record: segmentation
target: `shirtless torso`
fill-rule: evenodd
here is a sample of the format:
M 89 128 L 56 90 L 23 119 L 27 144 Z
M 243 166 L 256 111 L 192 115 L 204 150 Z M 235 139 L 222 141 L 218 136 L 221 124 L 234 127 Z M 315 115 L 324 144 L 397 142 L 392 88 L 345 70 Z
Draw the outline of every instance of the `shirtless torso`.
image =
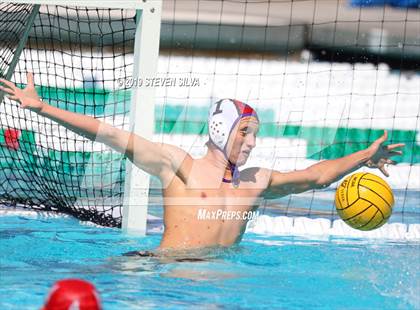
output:
M 174 178 L 163 192 L 165 205 L 164 218 L 165 231 L 161 243 L 161 247 L 198 247 L 219 245 L 228 246 L 240 241 L 245 230 L 251 211 L 255 211 L 260 203 L 260 197 L 268 183 L 268 175 L 262 169 L 247 169 L 241 172 L 240 186 L 234 187 L 232 183 L 221 182 L 222 177 L 213 164 L 205 159 L 193 160 L 193 165 L 186 185 L 178 176 Z

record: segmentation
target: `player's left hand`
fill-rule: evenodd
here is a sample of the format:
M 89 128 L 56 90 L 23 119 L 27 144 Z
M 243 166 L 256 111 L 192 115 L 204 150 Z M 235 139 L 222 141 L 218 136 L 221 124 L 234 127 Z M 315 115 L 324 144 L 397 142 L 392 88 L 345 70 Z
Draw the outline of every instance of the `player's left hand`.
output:
M 388 177 L 389 175 L 388 171 L 385 168 L 385 164 L 395 165 L 396 163 L 395 161 L 390 159 L 390 157 L 398 155 L 402 155 L 402 151 L 396 150 L 394 149 L 406 146 L 404 143 L 400 143 L 388 145 L 382 145 L 388 139 L 388 134 L 385 129 L 383 136 L 382 136 L 374 142 L 366 149 L 368 153 L 369 158 L 365 164 L 368 168 L 378 168 L 384 175 Z

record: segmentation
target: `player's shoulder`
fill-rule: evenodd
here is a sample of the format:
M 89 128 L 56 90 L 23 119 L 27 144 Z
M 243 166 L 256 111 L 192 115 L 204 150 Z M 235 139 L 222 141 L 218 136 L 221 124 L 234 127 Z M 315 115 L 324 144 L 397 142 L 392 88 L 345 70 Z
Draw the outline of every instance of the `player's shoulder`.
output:
M 162 180 L 166 181 L 163 183 L 170 183 L 173 179 L 175 175 L 181 179 L 185 184 L 189 174 L 192 168 L 194 160 L 190 154 L 178 146 L 164 143 L 162 143 L 162 147 L 166 154 L 169 160 L 169 164 L 167 165 L 166 169 L 162 169 L 162 172 L 160 176 Z
M 186 151 L 182 149 L 182 148 L 175 145 L 167 144 L 166 143 L 162 143 L 162 147 L 171 157 L 173 159 L 180 163 L 185 161 L 192 162 L 193 160 L 192 156 Z

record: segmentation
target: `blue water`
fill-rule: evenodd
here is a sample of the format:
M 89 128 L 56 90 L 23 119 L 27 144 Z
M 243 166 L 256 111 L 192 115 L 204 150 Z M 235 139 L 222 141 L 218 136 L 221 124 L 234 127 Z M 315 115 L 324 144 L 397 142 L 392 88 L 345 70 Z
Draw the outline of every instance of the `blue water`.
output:
M 70 218 L 30 217 L 23 216 L 0 216 L 0 309 L 37 309 L 42 305 L 48 290 L 55 281 L 64 278 L 77 277 L 92 281 L 100 293 L 104 309 L 146 309 L 151 308 L 180 309 L 185 308 L 240 309 L 244 308 L 309 309 L 420 309 L 420 267 L 420 243 L 397 243 L 342 239 L 313 240 L 288 237 L 266 237 L 247 233 L 240 245 L 227 249 L 215 249 L 201 254 L 207 258 L 207 262 L 185 263 L 120 256 L 127 251 L 141 249 L 152 249 L 159 244 L 160 235 L 149 235 L 145 237 L 134 237 L 123 234 L 120 230 L 81 225 L 77 220 Z

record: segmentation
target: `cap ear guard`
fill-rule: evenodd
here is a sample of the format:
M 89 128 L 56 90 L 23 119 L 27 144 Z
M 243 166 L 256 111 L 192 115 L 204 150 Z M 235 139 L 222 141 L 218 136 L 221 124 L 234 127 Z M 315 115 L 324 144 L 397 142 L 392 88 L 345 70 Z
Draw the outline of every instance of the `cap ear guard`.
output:
M 228 134 L 229 130 L 226 125 L 226 122 L 224 122 L 217 117 L 213 117 L 208 125 L 209 125 L 209 132 L 210 140 L 217 146 L 221 149 L 224 149 L 224 147 L 227 143 L 228 139 Z

